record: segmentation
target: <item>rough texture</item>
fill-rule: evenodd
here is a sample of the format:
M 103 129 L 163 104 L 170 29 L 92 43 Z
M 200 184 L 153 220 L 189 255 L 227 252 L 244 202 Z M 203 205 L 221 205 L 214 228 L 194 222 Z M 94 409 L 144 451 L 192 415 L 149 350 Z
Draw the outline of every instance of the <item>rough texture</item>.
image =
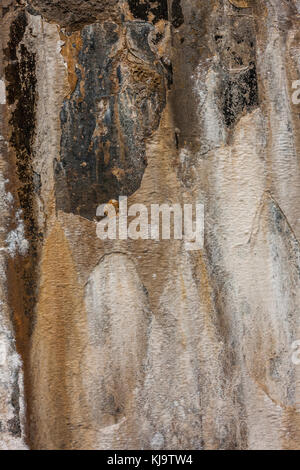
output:
M 40 14 L 49 21 L 59 23 L 61 26 L 79 29 L 84 25 L 93 23 L 99 20 L 108 20 L 113 15 L 114 20 L 118 12 L 116 8 L 118 4 L 119 0 L 45 0 L 29 0 L 27 10 L 32 14 L 36 15 Z
M 158 127 L 162 111 L 165 106 L 167 77 L 158 54 L 153 53 L 149 43 L 150 35 L 155 33 L 153 26 L 147 23 L 127 23 L 119 27 L 114 23 L 107 22 L 103 25 L 97 24 L 84 27 L 81 32 L 62 38 L 69 46 L 64 48 L 65 57 L 69 64 L 73 60 L 73 76 L 69 77 L 70 85 L 70 96 L 65 99 L 61 112 L 61 157 L 55 168 L 56 178 L 57 208 L 80 215 L 93 220 L 98 205 L 118 198 L 120 194 L 131 195 L 138 189 L 141 183 L 147 162 L 145 151 L 146 140 Z
M 115 0 L 81 1 L 3 0 L 0 57 L 0 109 L 1 115 L 0 174 L 0 448 L 75 449 L 300 449 L 300 367 L 292 362 L 292 343 L 300 338 L 299 318 L 300 290 L 300 106 L 293 98 L 295 81 L 300 80 L 300 2 L 296 0 L 171 0 L 167 1 Z M 96 235 L 96 207 L 121 195 L 129 196 L 128 204 L 203 203 L 205 207 L 205 242 L 203 250 L 187 252 L 183 241 L 100 241 Z

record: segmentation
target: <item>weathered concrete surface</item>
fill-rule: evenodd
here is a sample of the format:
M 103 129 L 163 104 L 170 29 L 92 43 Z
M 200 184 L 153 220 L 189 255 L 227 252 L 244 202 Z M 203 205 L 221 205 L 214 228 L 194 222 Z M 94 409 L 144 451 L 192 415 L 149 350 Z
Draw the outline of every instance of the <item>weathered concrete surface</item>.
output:
M 299 126 L 300 104 L 293 102 L 294 82 L 300 79 L 300 1 L 275 0 L 169 0 L 159 2 L 133 0 L 79 1 L 4 0 L 0 78 L 0 110 L 4 116 L 1 133 L 1 224 L 0 301 L 0 446 L 11 448 L 60 449 L 300 449 L 300 366 L 292 363 L 292 342 L 300 340 L 299 315 L 300 293 L 300 133 Z M 129 197 L 128 204 L 201 203 L 205 205 L 205 249 L 188 253 L 182 241 L 100 241 L 96 235 L 96 207 L 123 194 Z M 23 397 L 23 373 L 26 411 Z
M 6 89 L 4 77 L 3 56 L 3 46 L 0 50 L 0 159 L 0 450 L 26 449 L 24 430 L 25 409 L 22 360 L 16 350 L 16 344 L 12 319 L 12 310 L 9 300 L 9 268 L 10 262 L 15 262 L 19 256 L 25 256 L 29 246 L 24 233 L 23 217 L 15 201 L 14 184 L 13 167 L 9 162 L 8 127 L 8 120 L 9 114 L 6 107 Z M 5 42 L 5 30 L 1 32 L 1 47 Z

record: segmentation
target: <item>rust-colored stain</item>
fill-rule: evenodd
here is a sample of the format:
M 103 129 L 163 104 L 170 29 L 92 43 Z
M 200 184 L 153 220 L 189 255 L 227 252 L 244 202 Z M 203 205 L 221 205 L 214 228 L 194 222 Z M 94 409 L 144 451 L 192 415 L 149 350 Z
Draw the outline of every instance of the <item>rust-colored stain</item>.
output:
M 54 449 L 68 447 L 72 441 L 72 429 L 69 425 L 69 420 L 79 425 L 87 421 L 87 414 L 83 417 L 84 407 L 80 392 L 79 374 L 83 348 L 86 315 L 83 303 L 83 289 L 78 283 L 77 275 L 70 248 L 62 228 L 57 221 L 45 243 L 42 255 L 41 268 L 41 280 L 39 296 L 37 306 L 37 315 L 35 328 L 32 340 L 31 357 L 31 408 L 32 412 L 31 421 L 35 426 L 30 430 L 34 448 L 38 449 L 47 442 L 47 448 Z M 73 404 L 69 403 L 72 396 Z
M 68 81 L 70 89 L 68 97 L 69 99 L 75 89 L 78 82 L 78 77 L 76 72 L 76 68 L 80 68 L 83 73 L 82 67 L 78 66 L 78 55 L 82 49 L 83 43 L 82 45 L 81 31 L 76 31 L 69 35 L 65 35 L 61 30 L 60 32 L 60 37 L 64 44 L 61 49 L 61 52 L 67 65 Z M 81 81 L 81 93 L 84 97 L 84 83 L 85 82 Z

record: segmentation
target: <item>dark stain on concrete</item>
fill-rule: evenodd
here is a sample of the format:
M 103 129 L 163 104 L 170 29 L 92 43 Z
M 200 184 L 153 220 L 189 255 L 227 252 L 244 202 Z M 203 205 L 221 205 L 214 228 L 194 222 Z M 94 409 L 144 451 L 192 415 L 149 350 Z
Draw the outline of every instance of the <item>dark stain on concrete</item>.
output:
M 10 144 L 14 152 L 12 182 L 15 189 L 16 209 L 21 209 L 25 227 L 25 235 L 29 243 L 29 249 L 26 256 L 18 256 L 9 260 L 7 272 L 8 282 L 14 288 L 8 289 L 9 300 L 15 332 L 17 350 L 23 359 L 25 396 L 30 397 L 28 348 L 30 336 L 34 327 L 38 281 L 38 265 L 42 236 L 39 232 L 36 217 L 35 188 L 36 184 L 33 169 L 33 142 L 35 130 L 36 80 L 36 61 L 35 54 L 28 49 L 23 41 L 28 22 L 24 9 L 19 9 L 10 27 L 10 39 L 4 52 L 5 58 L 5 75 L 7 86 L 7 101 L 10 106 Z M 19 396 L 18 379 L 16 375 L 12 403 L 15 413 L 8 425 L 9 431 L 16 436 L 21 436 L 19 413 Z M 28 417 L 30 413 L 30 399 L 27 403 Z M 11 229 L 15 229 L 15 222 L 11 222 Z
M 173 0 L 172 5 L 172 24 L 175 28 L 179 28 L 184 22 L 184 18 L 182 9 L 181 4 L 181 0 Z
M 223 107 L 223 111 L 225 122 L 228 127 L 234 125 L 237 119 L 244 111 L 248 112 L 258 106 L 258 91 L 256 69 L 255 64 L 250 64 L 249 69 L 244 72 L 238 74 L 238 76 L 226 76 L 224 82 Z
M 135 18 L 140 19 L 146 21 L 150 20 L 155 24 L 160 20 L 168 20 L 168 0 L 162 0 L 159 1 L 155 0 L 128 0 L 128 4 L 131 12 Z M 149 17 L 153 15 L 153 20 Z
M 174 34 L 172 39 L 173 43 L 172 65 L 173 71 L 173 84 L 170 96 L 170 100 L 175 126 L 178 130 L 176 138 L 176 143 L 179 150 L 184 147 L 189 149 L 192 155 L 197 155 L 202 144 L 201 130 L 199 128 L 199 113 L 197 101 L 194 90 L 195 83 L 193 78 L 200 63 L 203 70 L 207 69 L 209 60 L 213 53 L 210 49 L 211 42 L 210 37 L 212 17 L 212 4 L 211 0 L 201 0 L 201 2 L 192 1 L 188 7 L 185 2 L 185 11 L 184 22 Z M 177 17 L 176 28 L 181 22 L 180 17 Z M 187 174 L 185 180 L 188 182 L 189 178 Z M 190 161 L 192 166 L 195 162 Z
M 13 391 L 11 399 L 11 404 L 15 412 L 13 418 L 8 421 L 8 425 L 9 431 L 12 434 L 17 437 L 21 437 L 21 433 L 20 412 L 20 401 L 19 378 L 19 371 L 18 369 L 15 373 L 14 378 L 14 382 Z
M 9 45 L 5 51 L 7 64 L 5 71 L 7 83 L 7 96 L 8 104 L 14 105 L 10 120 L 11 134 L 10 142 L 15 151 L 16 158 L 17 192 L 20 206 L 25 225 L 25 234 L 30 243 L 30 249 L 25 261 L 20 263 L 19 272 L 23 286 L 24 297 L 23 302 L 26 316 L 31 317 L 34 309 L 36 298 L 36 271 L 38 252 L 38 244 L 41 239 L 35 217 L 34 186 L 34 174 L 32 166 L 33 155 L 32 146 L 35 129 L 35 105 L 36 97 L 35 54 L 28 50 L 22 41 L 27 25 L 27 20 L 25 11 L 20 12 L 11 26 Z
M 216 50 L 219 56 L 221 69 L 220 74 L 222 76 L 221 97 L 221 105 L 226 125 L 230 127 L 234 125 L 243 112 L 249 112 L 259 105 L 258 85 L 256 69 L 256 39 L 254 25 L 253 21 L 246 16 L 231 15 L 224 22 L 222 18 L 215 30 L 214 37 Z
M 98 20 L 113 19 L 117 20 L 120 16 L 118 9 L 119 0 L 90 0 L 86 1 L 78 0 L 28 0 L 28 11 L 32 14 L 40 14 L 49 21 L 54 21 L 62 26 L 67 27 L 73 30 L 82 28 L 85 24 L 92 24 Z
M 161 60 L 161 62 L 165 70 L 165 72 L 167 80 L 168 85 L 168 89 L 170 89 L 173 84 L 173 66 L 171 62 L 167 62 L 163 57 Z
M 121 28 L 114 23 L 97 24 L 84 27 L 81 33 L 82 48 L 78 55 L 78 62 L 76 70 L 78 79 L 76 87 L 70 98 L 65 99 L 61 113 L 62 136 L 61 141 L 61 158 L 55 164 L 56 190 L 57 209 L 76 214 L 91 220 L 95 219 L 97 206 L 112 199 L 118 199 L 119 195 L 131 195 L 139 188 L 147 163 L 145 153 L 146 141 L 158 127 L 161 115 L 166 102 L 166 74 L 164 68 L 149 46 L 148 36 L 153 29 L 151 24 L 143 22 L 130 22 Z M 122 34 L 126 34 L 126 47 L 119 47 L 118 42 Z

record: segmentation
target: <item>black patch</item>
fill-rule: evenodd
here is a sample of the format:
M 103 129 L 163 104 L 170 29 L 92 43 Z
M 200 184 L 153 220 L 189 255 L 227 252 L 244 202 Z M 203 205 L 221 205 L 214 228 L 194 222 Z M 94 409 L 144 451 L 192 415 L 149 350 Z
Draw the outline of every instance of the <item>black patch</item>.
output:
M 9 11 L 9 7 L 2 7 L 2 16 L 4 17 Z
M 173 0 L 172 7 L 172 24 L 175 28 L 179 28 L 184 22 L 184 18 L 182 9 L 181 4 L 181 0 Z
M 168 89 L 170 89 L 173 83 L 173 68 L 172 63 L 168 63 L 164 60 L 162 59 L 161 61 L 164 67 L 165 68 L 168 85 Z
M 7 49 L 4 51 L 7 59 L 11 61 L 17 60 L 17 48 L 19 44 L 23 38 L 27 25 L 27 21 L 25 12 L 21 12 L 16 19 L 11 25 L 10 30 L 10 40 Z M 11 103 L 14 102 L 13 98 L 12 96 Z
M 18 179 L 18 197 L 24 220 L 26 238 L 31 241 L 27 261 L 21 271 L 24 295 L 23 302 L 26 316 L 31 315 L 34 309 L 36 286 L 36 269 L 38 252 L 37 245 L 41 237 L 39 233 L 35 218 L 34 188 L 35 190 L 34 175 L 32 164 L 32 144 L 34 136 L 35 120 L 36 80 L 35 70 L 36 66 L 35 55 L 26 48 L 21 42 L 25 32 L 27 24 L 26 13 L 21 11 L 11 26 L 9 43 L 5 53 L 8 64 L 5 69 L 5 74 L 7 82 L 7 100 L 9 104 L 14 106 L 11 116 L 10 123 L 12 129 L 10 143 L 15 150 L 16 158 L 16 171 Z
M 122 82 L 122 77 L 121 68 L 119 65 L 117 68 L 117 75 L 119 83 L 120 85 Z
M 237 76 L 232 76 L 228 75 L 224 81 L 223 110 L 226 125 L 229 127 L 233 125 L 244 110 L 250 111 L 258 106 L 258 90 L 256 69 L 255 64 L 251 64 L 250 68 Z
M 148 21 L 150 12 L 153 16 L 154 14 L 153 25 L 160 20 L 168 20 L 168 0 L 128 0 L 129 7 L 131 12 L 135 18 L 140 19 L 144 21 Z
M 78 80 L 76 88 L 70 98 L 65 100 L 61 112 L 62 137 L 61 142 L 61 160 L 56 162 L 55 167 L 57 208 L 67 212 L 74 213 L 91 220 L 95 218 L 98 205 L 117 198 L 121 195 L 131 195 L 139 188 L 147 165 L 145 153 L 145 141 L 159 125 L 161 113 L 166 103 L 165 76 L 163 68 L 160 64 L 153 66 L 155 57 L 149 46 L 148 37 L 153 28 L 149 23 L 126 23 L 127 43 L 132 56 L 131 62 L 114 57 L 112 50 L 119 38 L 116 25 L 112 23 L 97 24 L 84 28 L 81 34 L 83 46 L 78 58 L 78 66 L 77 70 Z
M 162 33 L 156 33 L 155 37 L 152 38 L 151 41 L 154 45 L 158 45 L 160 43 L 164 36 Z
M 232 127 L 244 111 L 249 112 L 259 105 L 258 85 L 256 69 L 256 45 L 254 24 L 246 17 L 233 15 L 226 19 L 220 18 L 213 37 L 215 42 L 217 52 L 220 58 L 221 74 L 223 77 L 223 81 L 221 89 L 221 106 L 226 125 Z

